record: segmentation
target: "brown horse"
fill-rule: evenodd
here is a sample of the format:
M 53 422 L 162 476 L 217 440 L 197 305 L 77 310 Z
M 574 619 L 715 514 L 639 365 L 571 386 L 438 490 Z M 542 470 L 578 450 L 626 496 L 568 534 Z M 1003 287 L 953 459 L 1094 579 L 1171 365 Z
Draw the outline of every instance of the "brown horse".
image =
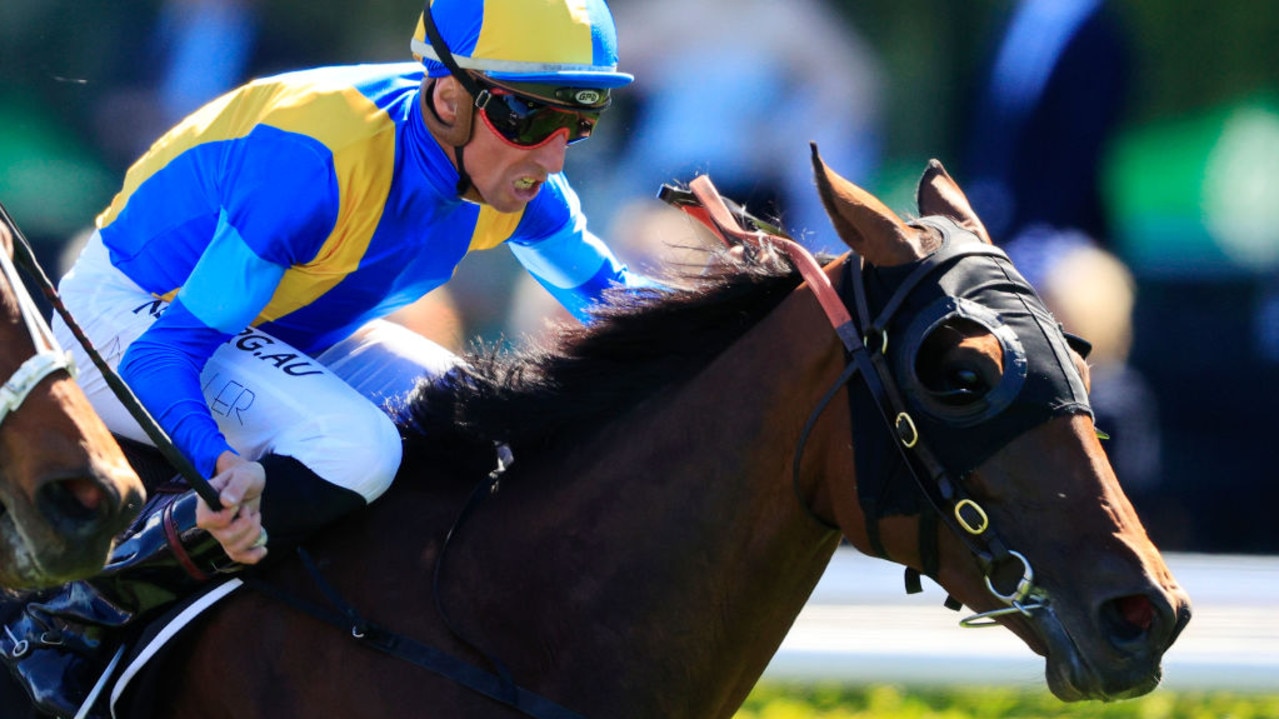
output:
M 311 562 L 279 558 L 257 576 L 293 601 L 243 587 L 231 594 L 157 666 L 158 715 L 171 718 L 524 716 L 517 703 L 538 716 L 729 718 L 755 685 L 842 540 L 933 576 L 961 603 L 1011 629 L 1046 660 L 1048 685 L 1063 700 L 1126 698 L 1148 692 L 1159 683 L 1161 657 L 1190 617 L 1189 603 L 1146 535 L 1110 468 L 1082 396 L 1086 367 L 1007 260 L 990 243 L 959 189 L 935 162 L 919 186 L 920 221 L 907 224 L 868 194 L 829 171 L 813 153 L 818 183 L 838 233 L 854 249 L 804 281 L 772 240 L 715 258 L 690 289 L 617 298 L 590 327 L 569 330 L 549 349 L 471 355 L 464 367 L 418 390 L 405 421 L 406 456 L 398 480 L 383 499 L 306 544 Z M 496 699 L 367 645 L 383 629 L 497 678 Z M 831 329 L 830 284 L 847 305 L 893 320 L 855 333 Z M 350 631 L 337 629 L 296 608 L 298 602 L 349 610 Z M 491 479 L 495 441 L 509 444 L 516 461 Z M 894 379 L 886 396 L 898 413 L 885 424 L 875 387 Z M 864 376 L 887 362 L 889 375 Z M 123 716 L 146 716 L 136 703 Z
M 7 226 L 0 224 L 4 281 L 0 283 L 0 376 L 6 380 L 0 392 L 0 587 L 29 588 L 56 585 L 101 571 L 115 535 L 130 522 L 142 506 L 143 488 L 120 449 L 70 375 L 65 358 L 16 273 L 13 262 L 14 240 Z

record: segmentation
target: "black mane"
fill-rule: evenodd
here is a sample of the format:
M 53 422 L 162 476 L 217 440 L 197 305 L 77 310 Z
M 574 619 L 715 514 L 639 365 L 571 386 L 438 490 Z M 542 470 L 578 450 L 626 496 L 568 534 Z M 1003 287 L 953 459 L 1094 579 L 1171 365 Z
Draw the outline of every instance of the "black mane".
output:
M 689 288 L 670 291 L 611 291 L 589 326 L 568 325 L 546 345 L 515 349 L 480 348 L 464 357 L 465 363 L 439 379 L 420 385 L 411 397 L 400 422 L 408 454 L 443 456 L 457 462 L 465 456 L 491 469 L 494 442 L 505 442 L 518 452 L 539 451 L 567 442 L 578 442 L 647 397 L 686 381 L 772 310 L 799 284 L 801 278 L 780 252 L 760 252 L 743 255 L 723 253 L 715 256 L 704 273 L 681 280 Z

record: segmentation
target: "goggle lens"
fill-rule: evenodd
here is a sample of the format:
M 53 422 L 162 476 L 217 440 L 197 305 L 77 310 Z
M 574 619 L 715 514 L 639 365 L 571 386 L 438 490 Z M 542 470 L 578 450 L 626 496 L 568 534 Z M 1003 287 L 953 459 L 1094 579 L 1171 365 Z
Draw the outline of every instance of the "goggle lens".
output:
M 538 147 L 547 143 L 558 134 L 563 134 L 567 144 L 573 144 L 589 138 L 602 111 L 578 110 L 556 107 L 530 98 L 512 93 L 502 88 L 485 88 L 489 98 L 481 105 L 481 116 L 490 129 L 510 144 L 527 149 Z

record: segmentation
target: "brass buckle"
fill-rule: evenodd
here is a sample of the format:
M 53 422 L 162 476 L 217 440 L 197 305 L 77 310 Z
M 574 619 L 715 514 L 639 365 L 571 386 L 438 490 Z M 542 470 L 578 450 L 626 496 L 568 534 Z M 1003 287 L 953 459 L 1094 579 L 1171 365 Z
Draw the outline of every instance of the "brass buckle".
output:
M 879 354 L 886 356 L 888 345 L 888 334 L 886 329 L 870 327 L 862 337 L 863 345 L 869 348 L 873 345 L 872 336 L 877 335 L 879 339 Z
M 965 498 L 956 503 L 953 511 L 954 515 L 961 526 L 964 530 L 973 535 L 979 535 L 985 531 L 989 526 L 989 521 L 988 516 L 982 507 L 971 499 Z M 966 507 L 971 507 L 973 511 L 978 515 L 979 520 L 975 525 L 967 519 L 962 510 Z
M 894 422 L 895 429 L 899 439 L 905 447 L 910 448 L 914 447 L 917 443 L 919 439 L 919 433 L 910 415 L 903 411 L 898 414 Z

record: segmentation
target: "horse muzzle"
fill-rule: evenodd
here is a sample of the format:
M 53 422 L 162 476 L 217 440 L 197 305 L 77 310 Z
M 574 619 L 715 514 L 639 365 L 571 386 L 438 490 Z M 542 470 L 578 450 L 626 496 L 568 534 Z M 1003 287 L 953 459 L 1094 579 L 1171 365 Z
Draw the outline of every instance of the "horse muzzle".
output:
M 0 586 L 25 589 L 53 586 L 90 576 L 100 571 L 113 545 L 114 537 L 128 525 L 142 505 L 141 485 L 136 482 L 121 482 L 89 471 L 72 475 L 43 478 L 30 499 L 25 494 L 6 492 L 0 499 Z
M 1055 696 L 1066 702 L 1086 700 L 1112 701 L 1139 697 L 1152 691 L 1162 681 L 1162 657 L 1191 619 L 1189 599 L 1178 590 L 1173 592 L 1155 591 L 1123 595 L 1099 602 L 1086 622 L 1073 622 L 1050 603 L 1027 620 L 1045 646 L 1047 683 Z

